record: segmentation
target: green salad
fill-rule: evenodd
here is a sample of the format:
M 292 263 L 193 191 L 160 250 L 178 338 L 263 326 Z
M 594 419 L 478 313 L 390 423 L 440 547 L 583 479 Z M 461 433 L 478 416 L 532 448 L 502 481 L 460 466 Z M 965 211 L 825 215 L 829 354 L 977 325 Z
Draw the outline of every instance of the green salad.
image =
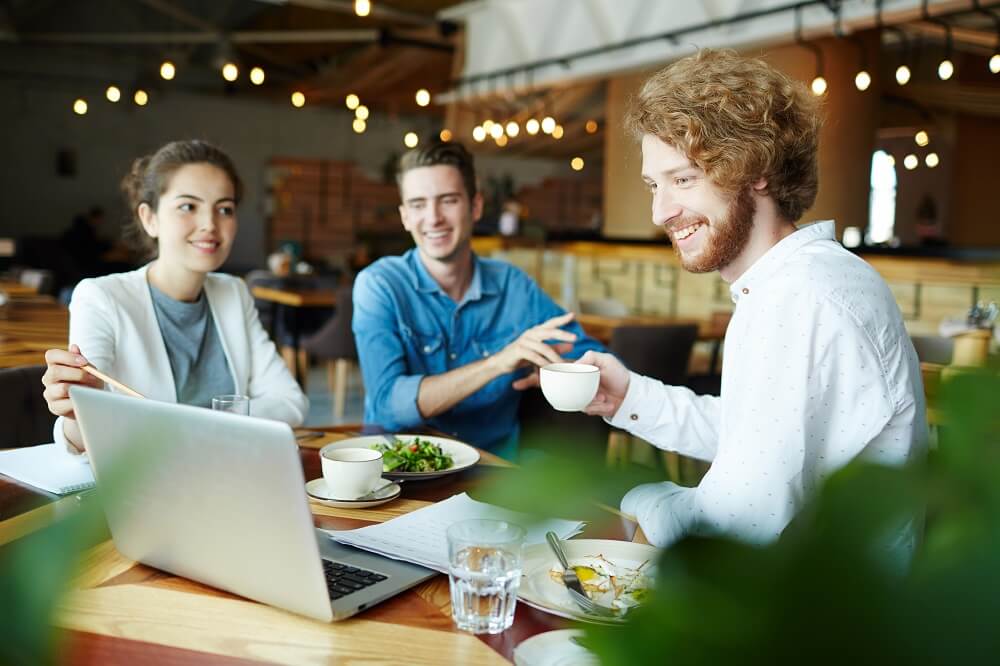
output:
M 454 464 L 451 456 L 443 452 L 440 446 L 417 437 L 407 442 L 394 438 L 394 444 L 381 443 L 375 444 L 372 448 L 379 451 L 383 454 L 383 472 L 427 472 L 438 471 L 450 468 Z

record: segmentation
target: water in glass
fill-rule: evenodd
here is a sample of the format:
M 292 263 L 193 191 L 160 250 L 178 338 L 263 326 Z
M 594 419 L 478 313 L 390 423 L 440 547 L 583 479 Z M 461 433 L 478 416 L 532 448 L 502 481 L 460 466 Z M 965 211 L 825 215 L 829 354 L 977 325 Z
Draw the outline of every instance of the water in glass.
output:
M 497 634 L 509 628 L 513 622 L 517 592 L 522 572 L 519 553 L 512 553 L 502 548 L 469 546 L 453 554 L 449 572 L 453 619 L 459 629 L 478 634 Z

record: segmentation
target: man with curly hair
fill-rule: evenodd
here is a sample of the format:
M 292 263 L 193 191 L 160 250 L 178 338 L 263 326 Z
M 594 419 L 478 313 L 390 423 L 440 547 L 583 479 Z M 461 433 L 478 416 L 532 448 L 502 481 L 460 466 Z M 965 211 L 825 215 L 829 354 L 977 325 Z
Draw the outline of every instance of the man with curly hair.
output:
M 823 479 L 855 458 L 896 466 L 923 452 L 926 435 L 925 407 L 918 361 L 892 294 L 875 269 L 837 243 L 832 221 L 795 226 L 815 200 L 818 184 L 819 102 L 803 86 L 761 61 L 726 51 L 703 51 L 679 61 L 650 77 L 632 103 L 625 124 L 642 145 L 642 176 L 652 194 L 652 221 L 666 232 L 684 269 L 694 272 L 717 272 L 728 282 L 735 309 L 726 335 L 721 397 L 703 396 L 632 373 L 611 355 L 589 352 L 579 360 L 602 368 L 600 391 L 587 410 L 659 447 L 711 462 L 711 467 L 697 488 L 684 488 L 669 482 L 637 486 L 623 498 L 622 510 L 636 516 L 651 543 L 665 547 L 687 533 L 723 534 L 755 544 L 775 540 Z M 912 548 L 912 530 L 906 528 L 891 546 L 904 558 Z

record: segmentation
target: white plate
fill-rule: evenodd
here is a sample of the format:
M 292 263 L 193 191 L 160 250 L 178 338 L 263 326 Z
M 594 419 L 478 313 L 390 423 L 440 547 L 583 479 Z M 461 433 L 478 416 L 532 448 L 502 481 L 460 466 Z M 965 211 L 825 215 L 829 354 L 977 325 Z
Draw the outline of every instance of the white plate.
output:
M 325 505 L 340 508 L 352 508 L 356 509 L 373 507 L 381 505 L 396 499 L 401 494 L 401 488 L 399 484 L 393 483 L 383 488 L 371 500 L 344 500 L 331 497 L 325 479 L 321 477 L 308 482 L 305 486 L 307 492 L 312 499 Z
M 583 632 L 577 629 L 566 629 L 546 632 L 530 637 L 518 645 L 513 652 L 514 666 L 599 666 L 600 663 L 596 656 L 581 646 L 573 642 L 571 638 L 583 636 Z
M 388 437 L 394 437 L 403 441 L 409 441 L 416 437 L 439 446 L 443 452 L 452 456 L 453 460 L 453 466 L 444 470 L 428 472 L 384 472 L 383 476 L 388 479 L 399 480 L 423 480 L 432 479 L 455 473 L 468 468 L 476 464 L 480 458 L 479 452 L 471 446 L 456 440 L 439 437 L 408 434 L 395 434 Z M 321 450 L 332 450 L 344 448 L 371 448 L 376 444 L 388 444 L 387 439 L 381 435 L 355 437 L 342 440 L 324 446 Z
M 554 567 L 559 567 L 558 560 L 547 544 L 537 544 L 524 547 L 522 566 L 523 575 L 518 592 L 519 599 L 531 606 L 561 617 L 588 622 L 616 624 L 623 620 L 603 618 L 585 614 L 572 599 L 567 589 L 551 577 L 549 572 Z M 562 542 L 564 551 L 571 562 L 576 559 L 591 556 L 601 555 L 617 566 L 637 568 L 644 562 L 655 564 L 660 551 L 651 545 L 612 540 L 573 539 Z

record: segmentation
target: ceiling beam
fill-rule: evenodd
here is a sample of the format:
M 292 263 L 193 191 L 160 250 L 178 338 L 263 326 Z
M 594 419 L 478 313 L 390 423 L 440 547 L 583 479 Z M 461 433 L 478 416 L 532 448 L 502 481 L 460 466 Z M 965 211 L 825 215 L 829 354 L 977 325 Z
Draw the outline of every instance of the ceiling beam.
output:
M 998 43 L 998 36 L 995 32 L 967 28 L 951 25 L 951 37 L 954 43 L 962 43 L 988 50 L 995 49 Z M 947 38 L 945 27 L 941 24 L 924 21 L 919 21 L 901 26 L 907 31 L 945 42 Z
M 192 32 L 188 31 L 103 33 L 93 32 L 73 33 L 23 32 L 18 35 L 25 41 L 76 44 L 165 44 L 169 45 L 186 44 L 209 44 L 224 41 L 240 45 L 294 43 L 375 42 L 379 40 L 380 31 L 369 29 L 350 30 L 290 30 L 268 31 L 239 31 L 228 33 L 217 30 Z
M 380 0 L 376 0 L 372 4 L 371 15 L 372 17 L 423 26 L 437 25 L 438 21 L 435 17 L 413 12 L 396 9 L 388 6 Z M 295 5 L 319 10 L 343 13 L 354 14 L 354 2 L 350 0 L 257 0 L 269 4 L 284 4 Z

